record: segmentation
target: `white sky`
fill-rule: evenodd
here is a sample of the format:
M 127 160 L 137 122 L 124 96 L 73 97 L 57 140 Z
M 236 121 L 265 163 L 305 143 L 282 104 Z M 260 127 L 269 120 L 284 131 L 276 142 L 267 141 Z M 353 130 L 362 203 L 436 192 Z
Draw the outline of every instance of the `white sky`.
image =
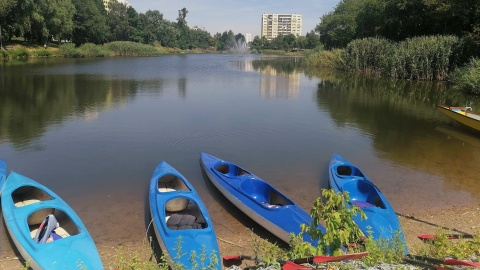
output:
M 190 27 L 197 26 L 203 26 L 210 34 L 221 33 L 225 31 L 232 30 L 235 34 L 242 33 L 251 33 L 253 37 L 260 34 L 261 19 L 262 13 L 279 13 L 286 14 L 297 13 L 302 15 L 303 22 L 302 29 L 302 34 L 304 35 L 315 28 L 320 21 L 321 16 L 333 10 L 340 0 L 250 0 L 159 0 L 128 0 L 131 6 L 139 13 L 144 13 L 148 10 L 157 10 L 164 15 L 164 19 L 171 21 L 175 21 L 178 16 L 178 10 L 185 7 L 188 12 L 186 18 L 187 23 Z

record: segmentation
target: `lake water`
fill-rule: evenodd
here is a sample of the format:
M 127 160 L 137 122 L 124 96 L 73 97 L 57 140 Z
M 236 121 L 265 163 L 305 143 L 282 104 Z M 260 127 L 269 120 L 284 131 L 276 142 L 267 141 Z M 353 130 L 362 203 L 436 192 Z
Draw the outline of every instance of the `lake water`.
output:
M 80 216 L 97 243 L 121 243 L 143 239 L 148 218 L 147 191 L 151 174 L 160 160 L 165 160 L 190 180 L 208 207 L 216 228 L 228 227 L 227 217 L 242 216 L 218 192 L 202 173 L 198 153 L 206 152 L 242 166 L 272 184 L 308 211 L 322 189 L 328 187 L 328 163 L 333 153 L 338 153 L 362 169 L 385 194 L 399 214 L 480 202 L 480 135 L 455 123 L 435 109 L 438 104 L 461 105 L 471 102 L 474 109 L 480 109 L 480 98 L 455 93 L 445 84 L 373 79 L 323 70 L 307 71 L 302 68 L 300 58 L 241 55 L 168 55 L 159 57 L 80 59 L 35 59 L 25 63 L 0 64 L 0 157 L 6 161 L 8 169 L 21 173 L 49 187 L 71 205 Z M 0 253 L 11 252 L 3 221 L 0 226 Z

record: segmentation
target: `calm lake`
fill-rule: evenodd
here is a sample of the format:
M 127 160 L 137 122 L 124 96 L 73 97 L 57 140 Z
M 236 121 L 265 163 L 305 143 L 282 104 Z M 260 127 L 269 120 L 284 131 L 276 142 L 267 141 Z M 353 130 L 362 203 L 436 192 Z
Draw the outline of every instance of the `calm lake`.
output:
M 220 194 L 202 173 L 198 153 L 205 152 L 236 163 L 272 184 L 308 211 L 323 188 L 328 188 L 328 163 L 333 153 L 338 153 L 362 169 L 384 193 L 399 214 L 480 202 L 480 134 L 458 125 L 436 110 L 436 105 L 441 104 L 465 106 L 470 101 L 475 112 L 480 110 L 480 98 L 453 92 L 445 83 L 423 83 L 373 79 L 325 70 L 307 71 L 302 68 L 301 58 L 246 55 L 168 55 L 159 57 L 80 59 L 37 59 L 0 65 L 0 157 L 6 161 L 9 171 L 16 171 L 49 187 L 71 205 L 80 216 L 97 243 L 121 243 L 143 239 L 148 218 L 147 191 L 150 178 L 155 166 L 164 159 L 190 180 L 208 207 L 216 228 L 228 227 L 227 217 L 245 217 Z M 0 254 L 13 254 L 3 221 L 0 226 Z

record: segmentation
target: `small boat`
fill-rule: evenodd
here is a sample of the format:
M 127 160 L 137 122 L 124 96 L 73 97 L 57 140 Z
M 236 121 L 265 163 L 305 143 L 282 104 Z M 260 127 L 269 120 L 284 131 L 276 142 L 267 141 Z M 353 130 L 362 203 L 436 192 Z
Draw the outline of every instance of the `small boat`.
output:
M 216 187 L 225 197 L 245 214 L 268 231 L 290 245 L 290 233 L 297 235 L 301 232 L 300 224 L 305 224 L 309 225 L 312 221 L 312 217 L 298 205 L 268 183 L 253 174 L 230 162 L 226 161 L 205 153 L 201 153 L 201 160 L 205 171 L 208 177 Z M 317 246 L 318 244 L 305 234 L 303 240 Z M 319 229 L 325 234 L 325 228 L 321 226 Z
M 480 131 L 480 115 L 472 112 L 472 108 L 468 106 L 464 107 L 451 107 L 443 105 L 438 105 L 438 109 L 444 114 L 453 119 L 465 125 L 478 131 Z
M 0 183 L 3 183 L 1 197 L 2 212 L 7 229 L 16 247 L 29 266 L 34 269 L 103 269 L 102 261 L 92 238 L 78 216 L 70 206 L 51 190 L 35 181 L 13 171 L 6 178 L 5 162 L 0 162 Z
M 403 232 L 398 218 L 393 208 L 383 194 L 362 171 L 338 154 L 333 154 L 329 166 L 329 183 L 331 188 L 337 193 L 348 192 L 350 197 L 350 201 L 347 207 L 355 205 L 362 209 L 367 217 L 367 219 L 362 219 L 359 214 L 353 217 L 354 222 L 358 225 L 359 228 L 367 237 L 371 231 L 373 239 L 377 240 L 381 238 L 386 240 L 398 238 L 399 236 L 405 247 L 405 254 L 409 253 L 408 252 Z
M 196 191 L 189 181 L 181 174 L 166 162 L 162 161 L 155 169 L 151 178 L 149 192 L 150 211 L 153 219 L 154 230 L 157 238 L 167 260 L 173 269 L 221 269 L 220 256 L 219 248 L 214 228 L 206 207 Z

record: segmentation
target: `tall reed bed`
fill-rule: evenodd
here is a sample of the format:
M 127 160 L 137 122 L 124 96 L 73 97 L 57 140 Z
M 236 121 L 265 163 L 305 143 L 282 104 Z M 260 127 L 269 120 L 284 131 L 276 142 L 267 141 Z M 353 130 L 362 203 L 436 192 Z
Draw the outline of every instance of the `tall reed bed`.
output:
M 119 42 L 114 42 L 103 45 L 96 45 L 91 43 L 87 43 L 77 47 L 73 44 L 64 44 L 59 47 L 60 54 L 66 57 L 80 58 L 85 57 L 96 57 L 119 56 L 156 56 L 162 54 L 162 50 L 150 45 L 143 44 L 125 41 L 117 41 Z
M 307 51 L 304 58 L 304 64 L 309 67 L 343 67 L 344 65 L 343 61 L 341 56 L 344 50 L 338 49 L 328 50 L 324 50 L 321 48 L 316 49 Z M 337 68 L 340 69 L 345 69 L 343 68 Z
M 392 42 L 382 38 L 370 38 L 359 40 L 355 40 L 348 44 L 342 56 L 345 66 L 337 66 L 336 68 L 345 69 L 349 71 L 367 73 L 396 78 L 419 80 L 446 80 L 450 71 L 454 69 L 453 63 L 459 62 L 454 58 L 459 56 L 455 52 L 460 43 L 458 38 L 453 36 L 430 36 L 413 38 L 397 43 Z
M 108 50 L 99 45 L 91 44 L 93 43 L 88 43 L 84 44 L 79 47 L 75 47 L 75 45 L 71 43 L 67 44 L 64 44 L 59 46 L 59 54 L 69 58 L 73 58 L 96 57 L 105 57 L 111 55 L 111 52 Z
M 113 55 L 120 56 L 156 56 L 161 54 L 160 50 L 150 45 L 148 45 L 137 43 L 125 41 L 119 41 L 106 44 L 105 47 L 109 50 L 113 52 Z

